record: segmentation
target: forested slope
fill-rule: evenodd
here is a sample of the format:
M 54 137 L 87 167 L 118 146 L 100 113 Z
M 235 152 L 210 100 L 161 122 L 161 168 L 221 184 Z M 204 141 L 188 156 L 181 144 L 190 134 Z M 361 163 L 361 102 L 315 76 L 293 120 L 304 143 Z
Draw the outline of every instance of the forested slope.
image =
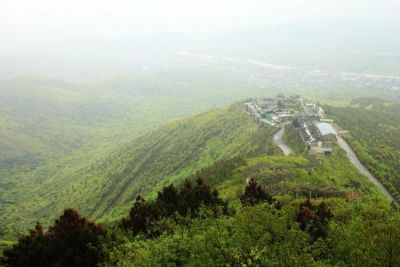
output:
M 137 198 L 131 204 L 132 209 L 110 225 L 95 224 L 72 209 L 66 209 L 53 225 L 47 229 L 39 224 L 13 246 L 9 243 L 5 245 L 4 257 L 0 259 L 6 266 L 37 266 L 42 265 L 77 266 L 271 266 L 397 266 L 400 262 L 400 249 L 399 212 L 376 198 L 377 190 L 346 161 L 342 152 L 335 155 L 312 167 L 304 156 L 264 156 L 246 159 L 239 157 L 218 161 L 179 184 L 163 186 L 154 199 Z M 322 190 L 328 186 L 345 194 L 337 195 L 312 195 L 312 199 L 305 199 L 309 195 L 291 194 L 284 187 L 319 185 Z M 251 179 L 245 184 L 245 178 Z M 208 185 L 217 185 L 217 189 Z
M 86 205 L 84 199 L 93 196 L 81 197 L 79 187 L 77 180 L 84 179 L 91 165 L 95 169 L 101 169 L 95 164 L 100 164 L 113 152 L 118 151 L 133 139 L 169 123 L 173 119 L 184 117 L 227 105 L 260 91 L 259 87 L 246 83 L 236 83 L 231 74 L 206 67 L 187 70 L 183 73 L 173 70 L 167 73 L 130 73 L 120 77 L 110 77 L 106 79 L 84 84 L 76 84 L 51 79 L 30 77 L 0 80 L 0 212 L 2 216 L 0 223 L 0 231 L 8 233 L 22 230 L 33 221 L 44 217 L 52 212 L 57 204 L 67 206 L 83 199 L 82 205 Z M 59 196 L 66 191 L 77 192 L 67 196 Z M 196 80 L 195 86 L 193 77 L 202 72 Z
M 166 126 L 134 140 L 103 159 L 89 166 L 70 172 L 67 180 L 62 178 L 66 169 L 61 166 L 60 174 L 32 185 L 28 194 L 20 194 L 19 198 L 8 197 L 14 202 L 4 204 L 1 226 L 11 231 L 14 226 L 25 227 L 40 219 L 45 222 L 51 219 L 66 207 L 73 207 L 78 208 L 93 218 L 103 218 L 106 213 L 108 219 L 118 217 L 119 211 L 114 214 L 109 214 L 116 206 L 121 212 L 125 211 L 137 194 L 150 195 L 166 183 L 177 181 L 199 169 L 209 165 L 215 160 L 240 154 L 265 152 L 270 138 L 271 130 L 258 128 L 243 110 L 241 103 L 231 107 L 202 114 L 173 122 Z
M 364 165 L 377 177 L 378 177 L 385 186 L 394 196 L 398 200 L 400 200 L 400 116 L 400 105 L 377 99 L 361 98 L 353 100 L 350 106 L 344 107 L 338 107 L 326 106 L 326 112 L 336 120 L 339 125 L 350 133 L 346 138 L 349 142 Z
M 139 194 L 150 196 L 163 186 L 169 183 L 178 181 L 198 170 L 209 165 L 216 160 L 237 155 L 246 155 L 266 152 L 269 137 L 274 129 L 260 129 L 247 115 L 240 104 L 231 107 L 206 113 L 182 120 L 177 121 L 135 140 L 120 151 L 111 155 L 107 160 L 89 170 L 87 181 L 93 183 L 93 186 L 75 185 L 85 191 L 84 195 L 93 195 L 92 204 L 86 207 L 82 206 L 84 210 L 89 210 L 93 217 L 98 217 L 110 211 L 112 207 L 128 204 Z
M 375 187 L 350 164 L 342 150 L 336 145 L 332 156 L 308 157 L 300 149 L 298 155 L 284 156 L 271 143 L 275 129 L 258 127 L 239 103 L 229 107 L 178 120 L 133 140 L 104 159 L 77 171 L 65 187 L 50 181 L 33 189 L 26 207 L 24 226 L 32 227 L 33 219 L 39 219 L 45 226 L 39 224 L 12 247 L 11 242 L 2 242 L 1 246 L 5 248 L 3 262 L 9 266 L 25 266 L 34 262 L 56 262 L 62 266 L 98 266 L 150 266 L 161 265 L 184 266 L 212 265 L 219 266 L 231 265 L 274 266 L 362 266 L 366 264 L 395 266 L 400 260 L 398 256 L 400 235 L 398 229 L 398 214 Z M 17 218 L 11 208 L 5 214 L 10 223 Z M 67 207 L 77 208 L 90 219 L 85 218 L 76 211 Z M 295 138 L 295 132 L 288 131 L 288 138 Z M 45 227 L 61 214 L 50 228 Z M 293 143 L 301 146 L 298 137 Z M 54 191 L 55 186 L 63 190 Z

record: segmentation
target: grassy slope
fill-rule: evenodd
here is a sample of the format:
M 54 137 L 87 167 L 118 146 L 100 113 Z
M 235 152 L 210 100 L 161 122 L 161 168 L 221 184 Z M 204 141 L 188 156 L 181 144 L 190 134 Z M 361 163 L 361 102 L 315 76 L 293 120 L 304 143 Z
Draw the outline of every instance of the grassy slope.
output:
M 225 181 L 218 186 L 223 198 L 234 201 L 238 199 L 238 195 L 243 192 L 246 178 L 252 176 L 255 172 L 259 173 L 255 178 L 262 182 L 274 195 L 284 195 L 288 193 L 288 189 L 294 189 L 300 186 L 307 186 L 309 185 L 321 187 L 329 186 L 328 187 L 341 192 L 346 192 L 357 191 L 362 193 L 364 198 L 373 199 L 378 199 L 381 203 L 386 203 L 386 199 L 381 194 L 378 189 L 356 170 L 348 161 L 343 151 L 336 147 L 336 151 L 334 155 L 330 157 L 321 157 L 312 170 L 310 168 L 312 164 L 306 156 L 292 156 L 288 157 L 282 156 L 264 156 L 249 159 L 247 165 L 235 170 L 234 175 L 231 179 Z

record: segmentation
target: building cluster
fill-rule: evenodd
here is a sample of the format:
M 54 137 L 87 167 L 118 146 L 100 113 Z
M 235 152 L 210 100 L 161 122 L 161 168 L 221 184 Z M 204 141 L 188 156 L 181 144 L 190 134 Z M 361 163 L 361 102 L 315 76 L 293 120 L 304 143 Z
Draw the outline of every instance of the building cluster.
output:
M 299 132 L 309 154 L 314 155 L 318 154 L 331 155 L 333 152 L 333 147 L 337 140 L 337 133 L 331 123 L 333 121 L 325 118 L 325 113 L 318 103 L 302 99 L 300 96 L 287 96 L 279 95 L 275 97 L 267 97 L 253 100 L 249 102 L 245 103 L 246 110 L 260 126 L 280 126 L 288 124 L 292 124 Z
M 275 126 L 280 124 L 287 123 L 291 121 L 298 115 L 299 111 L 298 107 L 300 96 L 290 96 L 286 97 L 282 95 L 279 95 L 275 97 L 266 97 L 249 102 L 245 104 L 246 109 L 249 114 L 256 120 L 256 122 L 263 126 Z

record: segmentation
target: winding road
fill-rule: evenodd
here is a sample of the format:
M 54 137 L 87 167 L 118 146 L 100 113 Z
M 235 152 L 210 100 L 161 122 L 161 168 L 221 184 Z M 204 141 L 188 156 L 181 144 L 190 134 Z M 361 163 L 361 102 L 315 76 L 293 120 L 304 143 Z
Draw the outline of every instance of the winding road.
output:
M 284 133 L 284 127 L 281 127 L 281 128 L 278 132 L 274 134 L 273 139 L 274 144 L 278 146 L 286 156 L 293 154 L 294 154 L 292 149 L 286 145 L 282 142 L 282 137 Z
M 355 153 L 349 145 L 342 137 L 338 136 L 338 144 L 346 153 L 347 158 L 348 158 L 351 163 L 360 173 L 364 175 L 385 195 L 387 199 L 391 202 L 398 208 L 399 208 L 399 203 L 394 199 L 392 195 L 382 184 L 360 161 Z
M 338 146 L 345 151 L 346 155 L 350 162 L 359 172 L 365 176 L 381 191 L 384 196 L 398 208 L 400 207 L 399 203 L 396 201 L 392 195 L 374 175 L 362 164 L 353 150 L 347 142 L 341 137 L 337 135 L 338 142 Z M 283 143 L 282 138 L 285 128 L 281 127 L 279 131 L 273 135 L 273 140 L 274 144 L 278 146 L 286 156 L 294 154 L 293 150 L 289 147 Z

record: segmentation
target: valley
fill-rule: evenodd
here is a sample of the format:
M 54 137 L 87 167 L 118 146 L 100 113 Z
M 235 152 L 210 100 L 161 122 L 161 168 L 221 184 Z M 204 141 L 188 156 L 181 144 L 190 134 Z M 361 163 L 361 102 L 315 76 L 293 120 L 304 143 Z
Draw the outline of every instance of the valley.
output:
M 363 213 L 370 213 L 370 209 L 376 209 L 389 216 L 396 216 L 385 194 L 349 161 L 348 154 L 340 147 L 341 137 L 335 142 L 329 143 L 333 153 L 313 153 L 305 144 L 310 140 L 303 140 L 301 124 L 294 127 L 301 117 L 293 117 L 293 123 L 287 121 L 281 125 L 259 124 L 245 107 L 246 100 L 226 107 L 172 121 L 131 140 L 111 152 L 104 158 L 98 158 L 90 164 L 75 165 L 67 182 L 63 179 L 65 173 L 59 171 L 49 180 L 43 180 L 42 185 L 30 188 L 32 194 L 14 200 L 22 202 L 3 203 L 2 232 L 3 240 L 11 240 L 14 236 L 28 228 L 38 219 L 47 227 L 67 207 L 74 207 L 93 220 L 106 226 L 109 231 L 121 223 L 127 214 L 141 214 L 129 212 L 132 206 L 141 203 L 137 196 L 144 197 L 149 203 L 157 203 L 161 191 L 166 189 L 171 184 L 179 188 L 185 188 L 185 182 L 198 183 L 199 179 L 216 190 L 222 201 L 226 201 L 231 214 L 211 219 L 210 211 L 204 210 L 203 219 L 199 220 L 191 216 L 183 218 L 190 224 L 183 227 L 179 218 L 167 217 L 170 231 L 154 239 L 138 236 L 128 240 L 117 230 L 118 241 L 104 241 L 104 253 L 107 262 L 114 264 L 137 264 L 139 259 L 126 250 L 129 246 L 144 252 L 149 244 L 158 249 L 166 249 L 164 242 L 169 242 L 171 237 L 184 242 L 186 233 L 197 238 L 207 233 L 207 226 L 216 228 L 216 224 L 253 225 L 249 222 L 240 222 L 242 216 L 267 216 L 266 220 L 271 222 L 279 218 L 271 208 L 284 206 L 281 215 L 295 230 L 292 215 L 302 199 L 309 198 L 317 205 L 328 203 L 334 217 L 325 229 L 329 235 L 338 234 L 335 224 L 344 225 L 342 215 L 350 212 L 356 220 L 367 220 Z M 242 210 L 242 196 L 249 184 L 245 181 L 256 181 L 268 195 L 274 196 L 275 205 L 262 204 Z M 160 263 L 156 256 L 165 254 L 152 252 L 143 259 L 148 266 Z M 291 148 L 292 153 L 286 156 L 276 143 L 276 133 L 279 141 Z M 317 260 L 306 253 L 300 258 L 306 262 Z M 323 106 L 328 115 L 334 117 L 330 106 Z M 5 248 L 10 247 L 11 241 L 2 241 L 0 245 Z M 214 233 L 208 240 L 217 240 L 221 236 Z M 306 234 L 299 242 L 306 245 L 308 238 Z M 337 244 L 329 256 L 333 262 Z M 256 229 L 257 235 L 269 230 Z M 298 228 L 298 236 L 306 232 Z M 323 233 L 320 242 L 326 242 Z M 114 253 L 124 253 L 116 258 Z M 194 244 L 186 243 L 193 250 Z M 353 210 L 361 208 L 361 214 Z M 212 261 L 217 260 L 218 256 L 214 255 Z M 312 258 L 303 259 L 306 254 Z M 14 199 L 9 194 L 6 199 Z M 351 226 L 356 222 L 351 219 Z M 204 255 L 199 260 L 204 262 Z M 186 257 L 184 262 L 191 262 Z M 185 234 L 179 234 L 182 229 Z
M 400 38 L 400 1 L 357 0 L 203 1 L 151 1 L 5 0 L 0 3 L 0 267 L 193 267 L 202 266 L 231 267 L 400 267 Z
M 169 183 L 176 183 L 218 160 L 239 155 L 245 156 L 266 154 L 273 155 L 279 153 L 279 149 L 276 145 L 284 145 L 288 139 L 291 145 L 285 147 L 291 150 L 289 154 L 303 155 L 312 165 L 322 160 L 320 157 L 308 159 L 311 150 L 304 150 L 305 142 L 300 130 L 292 129 L 287 125 L 279 130 L 273 126 L 259 127 L 244 111 L 243 104 L 236 104 L 231 107 L 186 119 L 176 120 L 157 130 L 149 130 L 156 127 L 154 124 L 140 128 L 137 123 L 130 123 L 136 130 L 141 129 L 149 134 L 142 135 L 133 131 L 128 127 L 117 126 L 118 120 L 110 120 L 114 125 L 113 137 L 107 129 L 103 138 L 114 139 L 118 136 L 118 142 L 101 141 L 101 136 L 95 137 L 93 144 L 103 143 L 103 145 L 90 147 L 88 142 L 81 139 L 86 145 L 61 153 L 62 157 L 54 155 L 52 159 L 46 159 L 47 163 L 35 166 L 23 163 L 10 169 L 2 168 L 2 200 L 1 209 L 3 213 L 2 226 L 4 236 L 12 236 L 26 228 L 39 219 L 44 223 L 48 223 L 67 206 L 77 208 L 92 218 L 104 222 L 111 222 L 119 219 L 129 208 L 131 203 L 138 194 L 152 198 L 159 188 Z M 328 189 L 343 193 L 350 189 L 344 184 L 340 185 L 346 190 L 336 188 L 337 184 L 328 184 Z M 324 187 L 318 184 L 324 179 L 320 178 L 311 191 L 319 192 Z M 368 195 L 379 195 L 375 189 L 368 189 Z M 330 142 L 328 144 L 334 151 L 340 147 Z M 12 172 L 23 165 L 26 171 Z M 185 151 L 178 158 L 174 151 Z M 336 162 L 336 159 L 328 159 L 323 162 Z M 121 120 L 122 124 L 127 125 L 127 120 Z M 305 106 L 297 105 L 302 111 Z M 313 117 L 314 111 L 307 115 Z M 354 183 L 349 179 L 348 184 Z M 104 123 L 104 130 L 108 127 Z M 346 168 L 351 168 L 348 163 Z

